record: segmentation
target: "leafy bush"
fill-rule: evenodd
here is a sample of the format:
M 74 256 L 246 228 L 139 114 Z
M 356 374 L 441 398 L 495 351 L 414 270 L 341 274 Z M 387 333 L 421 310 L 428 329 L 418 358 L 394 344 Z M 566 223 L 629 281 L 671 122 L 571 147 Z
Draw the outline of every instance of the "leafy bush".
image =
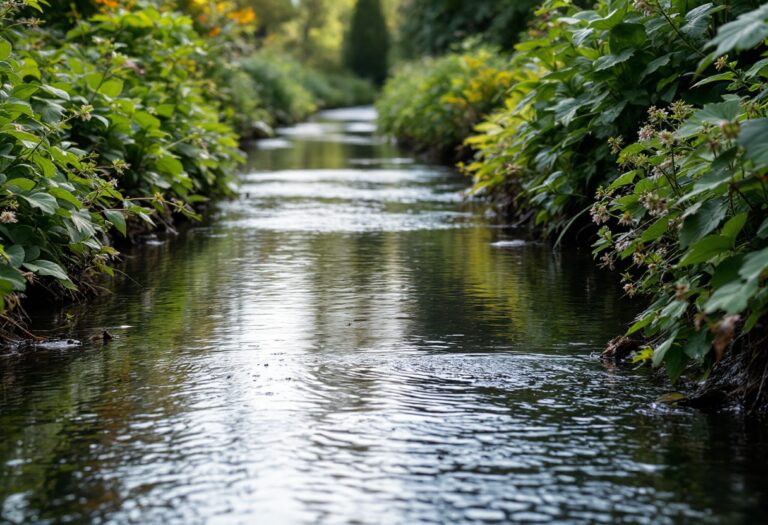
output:
M 171 209 L 193 214 L 189 205 L 205 195 L 227 192 L 233 167 L 239 158 L 234 133 L 219 121 L 217 108 L 208 100 L 195 58 L 206 46 L 193 32 L 189 18 L 148 8 L 99 15 L 63 36 L 37 29 L 35 18 L 21 18 L 23 5 L 41 9 L 36 0 L 22 2 L 6 3 L 0 11 L 0 73 L 3 83 L 0 92 L 0 221 L 0 293 L 2 309 L 15 306 L 28 283 L 42 278 L 72 291 L 94 274 L 111 271 L 107 263 L 117 252 L 109 246 L 112 231 L 126 235 L 129 220 L 143 220 L 151 224 L 153 209 L 165 214 Z
M 271 118 L 266 122 L 270 125 L 294 123 L 307 117 L 318 109 L 369 103 L 373 98 L 373 89 L 370 83 L 346 73 L 325 73 L 304 65 L 288 55 L 268 50 L 251 53 L 234 67 L 240 76 L 243 72 L 250 80 L 249 89 L 245 92 L 259 102 L 259 107 Z M 249 114 L 244 109 L 240 114 Z
M 675 3 L 666 11 L 643 12 L 624 2 L 602 2 L 588 12 L 557 2 L 549 2 L 537 13 L 538 25 L 529 39 L 518 45 L 513 67 L 537 70 L 540 77 L 534 82 L 522 82 L 514 87 L 522 102 L 494 116 L 483 129 L 485 136 L 470 141 L 479 151 L 477 162 L 467 170 L 476 177 L 479 190 L 492 191 L 499 186 L 515 193 L 515 209 L 522 215 L 534 210 L 537 224 L 550 231 L 557 230 L 587 206 L 596 187 L 615 176 L 617 170 L 606 140 L 612 136 L 630 137 L 650 106 L 670 103 L 678 98 L 693 103 L 717 100 L 718 92 L 710 87 L 691 86 L 691 80 L 680 72 L 695 71 L 700 57 L 697 53 L 706 43 L 713 18 L 712 9 L 705 6 L 687 11 L 684 3 Z
M 768 7 L 745 12 L 750 2 L 723 5 L 653 4 L 639 0 L 633 3 L 600 1 L 594 10 L 582 10 L 561 2 L 548 2 L 538 13 L 538 24 L 528 39 L 519 45 L 511 67 L 536 71 L 537 78 L 516 84 L 506 106 L 477 128 L 480 134 L 467 141 L 479 151 L 467 171 L 475 176 L 477 191 L 511 195 L 517 215 L 535 214 L 535 222 L 546 232 L 565 231 L 587 210 L 601 228 L 594 252 L 607 267 L 625 265 L 624 282 L 628 295 L 647 294 L 653 302 L 628 333 L 643 332 L 652 345 L 637 357 L 665 365 L 675 380 L 690 361 L 711 366 L 734 343 L 758 352 L 766 340 L 768 245 L 768 191 L 766 187 L 768 123 L 764 98 L 767 70 Z
M 648 121 L 639 131 L 640 140 L 617 152 L 623 173 L 601 192 L 591 211 L 596 223 L 610 223 L 602 228 L 594 249 L 606 266 L 613 266 L 616 259 L 630 261 L 631 271 L 623 274 L 628 295 L 649 294 L 654 300 L 628 332 L 642 332 L 657 343 L 651 355 L 654 365 L 665 363 L 672 378 L 676 379 L 690 360 L 707 365 L 720 359 L 736 337 L 751 338 L 755 350 L 764 351 L 768 310 L 768 192 L 768 108 L 759 93 L 765 89 L 768 76 L 768 60 L 728 59 L 727 54 L 761 45 L 768 36 L 768 7 L 764 6 L 722 27 L 708 48 L 716 47 L 717 72 L 697 83 L 728 90 L 722 100 L 696 110 L 678 101 L 667 108 L 650 108 Z
M 457 148 L 482 118 L 502 104 L 510 86 L 518 78 L 518 74 L 509 70 L 507 58 L 490 49 L 478 49 L 461 54 L 454 53 L 435 59 L 430 58 L 404 65 L 385 85 L 381 96 L 376 104 L 379 114 L 379 127 L 383 131 L 396 137 L 399 141 L 412 148 L 443 156 L 458 156 Z

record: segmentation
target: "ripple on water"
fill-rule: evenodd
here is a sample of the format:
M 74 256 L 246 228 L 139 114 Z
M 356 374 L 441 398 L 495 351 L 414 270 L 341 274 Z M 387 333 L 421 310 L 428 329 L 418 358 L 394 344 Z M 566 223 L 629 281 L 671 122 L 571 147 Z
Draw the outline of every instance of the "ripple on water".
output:
M 221 204 L 213 221 L 174 242 L 139 248 L 126 264 L 127 279 L 111 294 L 53 313 L 45 331 L 69 330 L 87 344 L 77 348 L 40 349 L 33 355 L 13 355 L 0 359 L 0 523 L 239 524 L 262 523 L 461 524 L 496 523 L 703 523 L 764 521 L 766 436 L 745 433 L 735 418 L 713 419 L 680 409 L 657 409 L 650 403 L 667 385 L 644 370 L 615 372 L 594 357 L 608 338 L 623 330 L 632 313 L 608 275 L 595 271 L 589 258 L 516 239 L 514 233 L 493 228 L 458 202 L 465 182 L 449 170 L 418 165 L 381 139 L 368 137 L 374 111 L 360 108 L 324 113 L 313 122 L 284 130 L 276 140 L 258 145 L 237 200 Z M 105 327 L 114 327 L 115 340 L 104 346 L 86 342 Z

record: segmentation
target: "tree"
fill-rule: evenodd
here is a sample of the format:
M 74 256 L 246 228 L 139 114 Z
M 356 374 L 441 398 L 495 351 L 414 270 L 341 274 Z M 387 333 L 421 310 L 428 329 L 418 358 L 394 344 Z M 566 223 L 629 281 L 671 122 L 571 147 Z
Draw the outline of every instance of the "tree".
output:
M 381 6 L 380 0 L 357 0 L 351 21 L 350 28 L 346 36 L 344 48 L 344 64 L 354 73 L 379 85 L 383 83 L 387 76 L 388 68 L 389 34 Z

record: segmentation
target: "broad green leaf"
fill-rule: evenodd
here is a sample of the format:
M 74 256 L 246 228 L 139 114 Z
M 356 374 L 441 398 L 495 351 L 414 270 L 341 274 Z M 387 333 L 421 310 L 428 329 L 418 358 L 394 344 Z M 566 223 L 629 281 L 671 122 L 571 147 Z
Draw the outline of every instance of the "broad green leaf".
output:
M 727 221 L 722 230 L 720 234 L 726 237 L 736 238 L 744 227 L 746 223 L 748 216 L 749 215 L 745 212 L 736 215 Z
M 59 187 L 55 187 L 48 190 L 50 194 L 57 198 L 69 203 L 74 206 L 78 209 L 82 207 L 82 204 L 77 198 L 74 194 L 69 191 Z
M 22 272 L 6 263 L 0 263 L 0 278 L 11 283 L 14 291 L 23 291 L 26 287 L 26 281 Z
M 760 74 L 763 74 L 763 72 L 768 66 L 768 58 L 767 58 L 756 61 L 745 74 L 745 78 L 750 79 Z
M 713 103 L 704 105 L 702 109 L 696 112 L 692 118 L 698 121 L 718 125 L 724 121 L 733 121 L 743 112 L 739 100 L 728 100 L 723 102 Z
M 181 175 L 184 169 L 182 164 L 179 160 L 174 157 L 170 155 L 165 155 L 157 159 L 156 164 L 157 168 L 160 172 L 168 174 L 175 177 Z
M 695 83 L 692 87 L 701 87 L 701 86 L 717 82 L 734 80 L 736 77 L 735 73 L 728 71 L 726 72 L 710 76 L 701 80 L 701 81 Z
M 66 100 L 70 100 L 70 96 L 67 92 L 62 89 L 50 85 L 44 84 L 40 86 L 41 90 L 46 92 L 60 99 Z
M 11 93 L 13 97 L 24 100 L 28 99 L 39 89 L 39 85 L 35 84 L 19 84 L 14 87 Z
M 675 345 L 666 352 L 664 361 L 666 370 L 672 384 L 675 384 L 684 370 L 688 360 L 687 356 L 679 345 Z
M 36 182 L 34 180 L 26 178 L 15 178 L 5 182 L 4 187 L 12 190 L 19 191 L 30 191 L 36 186 Z
M 730 314 L 735 314 L 743 312 L 747 307 L 749 301 L 758 289 L 758 284 L 757 279 L 752 279 L 745 282 L 740 280 L 729 283 L 715 290 L 713 294 L 705 304 L 704 309 L 706 313 L 713 313 L 719 311 L 723 311 Z
M 106 219 L 124 236 L 126 235 L 126 223 L 125 218 L 122 212 L 118 210 L 105 210 L 104 213 Z
M 623 50 L 617 54 L 604 55 L 594 62 L 594 71 L 600 71 L 609 69 L 627 60 L 632 57 L 636 50 L 632 47 Z
M 21 266 L 25 259 L 25 251 L 23 247 L 19 245 L 13 245 L 5 248 L 5 253 L 9 260 L 9 264 L 14 267 L 17 268 Z
M 746 255 L 744 262 L 739 272 L 742 278 L 746 280 L 758 280 L 768 267 L 768 248 L 763 249 Z
M 689 338 L 683 348 L 683 352 L 690 358 L 700 361 L 704 359 L 710 351 L 712 345 L 708 338 L 708 334 L 706 330 L 701 330 Z
M 590 23 L 589 27 L 602 30 L 609 30 L 621 23 L 626 15 L 626 9 L 615 9 L 609 13 L 606 17 L 594 20 Z
M 678 264 L 678 267 L 682 267 L 707 262 L 728 251 L 732 248 L 733 239 L 717 235 L 711 235 L 700 240 L 692 245 L 691 247 L 682 258 Z
M 668 215 L 659 219 L 646 229 L 640 237 L 640 242 L 649 242 L 657 240 L 665 234 L 671 217 Z
M 611 29 L 610 33 L 609 42 L 610 49 L 614 53 L 618 52 L 630 47 L 637 48 L 641 47 L 645 42 L 647 38 L 644 25 L 635 23 L 621 23 Z
M 146 129 L 156 129 L 160 127 L 161 123 L 157 118 L 145 111 L 137 111 L 133 116 L 134 121 L 142 127 Z
M 641 73 L 641 78 L 644 78 L 649 75 L 655 72 L 660 68 L 668 64 L 673 54 L 669 53 L 653 60 L 646 66 L 645 70 Z
M 672 336 L 667 339 L 662 343 L 654 349 L 654 352 L 652 362 L 653 366 L 657 367 L 661 365 L 667 353 L 675 342 L 675 340 L 678 332 L 674 332 Z
M 50 194 L 43 192 L 36 192 L 34 193 L 21 196 L 32 206 L 39 209 L 45 213 L 50 215 L 55 214 L 59 206 L 55 198 Z
M 113 78 L 104 82 L 99 89 L 98 92 L 107 96 L 111 98 L 115 98 L 120 95 L 123 89 L 123 81 L 117 78 Z
M 684 220 L 683 226 L 679 236 L 681 247 L 685 248 L 704 237 L 718 227 L 725 216 L 728 210 L 727 202 L 719 199 L 706 200 L 699 208 L 697 212 L 687 216 Z
M 757 234 L 758 237 L 762 239 L 768 237 L 768 218 L 764 220 L 758 229 Z
M 768 24 L 765 22 L 768 17 L 768 3 L 754 10 L 743 14 L 735 20 L 724 25 L 719 28 L 717 36 L 708 44 L 708 48 L 716 46 L 715 55 L 719 56 L 727 54 L 734 50 L 740 50 L 751 49 L 764 41 L 768 35 Z
M 62 280 L 69 280 L 67 273 L 56 263 L 51 261 L 40 259 L 38 259 L 32 262 L 28 262 L 24 263 L 24 267 L 31 271 L 43 276 L 50 276 Z
M 764 165 L 768 163 L 768 118 L 762 118 L 745 121 L 741 125 L 738 140 L 739 144 L 745 148 L 746 152 L 745 157 L 757 164 Z
M 10 55 L 12 51 L 12 47 L 10 43 L 6 40 L 0 36 L 0 60 L 6 60 Z
M 91 236 L 95 235 L 95 229 L 90 216 L 87 210 L 78 210 L 72 212 L 71 217 L 72 222 L 77 230 L 79 232 L 90 237 Z
M 630 184 L 634 182 L 634 180 L 638 173 L 638 170 L 632 170 L 620 176 L 615 180 L 611 184 L 608 189 L 613 190 Z

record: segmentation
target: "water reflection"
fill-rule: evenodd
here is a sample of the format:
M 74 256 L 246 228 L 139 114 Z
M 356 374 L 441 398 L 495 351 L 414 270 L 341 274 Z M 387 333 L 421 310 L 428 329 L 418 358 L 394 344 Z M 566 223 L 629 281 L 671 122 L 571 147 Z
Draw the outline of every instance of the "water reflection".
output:
M 452 172 L 406 161 L 389 143 L 363 135 L 371 113 L 329 113 L 310 125 L 282 134 L 290 148 L 275 144 L 254 150 L 239 200 L 222 204 L 210 226 L 194 228 L 176 242 L 137 248 L 113 294 L 36 319 L 39 328 L 82 338 L 108 327 L 118 338 L 110 344 L 0 358 L 0 522 L 81 523 L 595 523 L 761 522 L 766 516 L 766 425 L 725 415 L 713 417 L 655 407 L 650 403 L 666 386 L 643 371 L 617 374 L 602 368 L 593 356 L 632 316 L 632 307 L 623 301 L 610 275 L 599 273 L 583 253 L 554 254 L 545 244 L 519 243 L 519 233 L 491 226 L 457 198 L 465 183 Z

